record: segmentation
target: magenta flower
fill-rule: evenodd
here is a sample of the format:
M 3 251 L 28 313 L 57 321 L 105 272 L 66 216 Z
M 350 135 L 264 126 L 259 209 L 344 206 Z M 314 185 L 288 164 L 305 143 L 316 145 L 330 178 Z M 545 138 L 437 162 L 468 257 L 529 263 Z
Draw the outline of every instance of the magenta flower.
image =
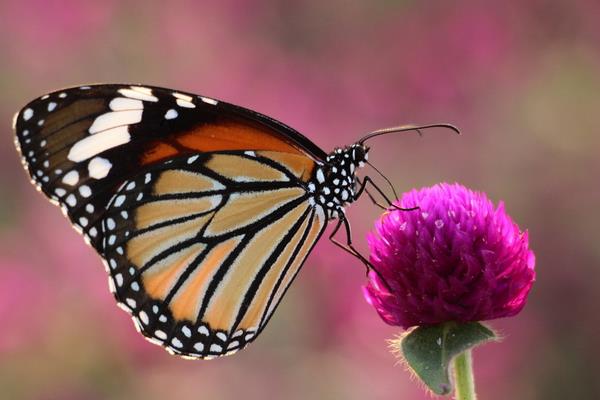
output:
M 528 249 L 528 232 L 521 232 L 505 211 L 502 202 L 497 207 L 482 193 L 474 192 L 458 184 L 439 184 L 432 187 L 405 193 L 396 205 L 403 208 L 420 207 L 413 211 L 387 211 L 376 224 L 376 233 L 369 234 L 370 260 L 385 281 L 371 271 L 369 284 L 364 288 L 364 295 L 386 323 L 406 328 L 419 325 L 431 325 L 452 321 L 463 322 L 487 320 L 515 315 L 523 308 L 535 277 L 533 252 Z

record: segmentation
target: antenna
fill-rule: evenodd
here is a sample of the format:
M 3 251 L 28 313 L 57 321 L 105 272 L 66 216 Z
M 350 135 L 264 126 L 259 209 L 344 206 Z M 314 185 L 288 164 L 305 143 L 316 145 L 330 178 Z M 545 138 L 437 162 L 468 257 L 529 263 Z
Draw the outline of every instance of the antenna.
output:
M 420 135 L 422 135 L 422 130 L 432 128 L 444 128 L 449 129 L 460 135 L 461 134 L 460 130 L 456 127 L 450 124 L 440 123 L 441 124 L 419 125 L 405 125 L 394 127 L 386 128 L 374 131 L 369 133 L 360 139 L 358 143 L 362 145 L 365 141 L 377 136 L 383 135 L 391 133 L 395 133 L 411 131 L 416 131 Z

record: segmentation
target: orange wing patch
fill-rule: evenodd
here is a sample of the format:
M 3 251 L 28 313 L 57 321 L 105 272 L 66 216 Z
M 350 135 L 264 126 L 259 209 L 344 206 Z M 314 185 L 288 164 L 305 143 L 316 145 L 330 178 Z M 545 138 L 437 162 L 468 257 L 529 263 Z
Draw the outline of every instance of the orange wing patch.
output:
M 182 241 L 190 239 L 197 235 L 199 230 L 209 219 L 212 214 L 207 215 L 189 220 L 181 223 L 169 225 L 154 229 L 134 237 L 127 242 L 127 254 L 132 263 L 139 268 L 145 265 L 161 252 L 170 248 Z
M 262 181 L 288 181 L 289 179 L 282 172 L 256 160 L 235 155 L 225 154 L 213 155 L 205 164 L 210 169 L 231 180 L 239 182 Z
M 148 146 L 142 158 L 142 164 L 146 165 L 172 157 L 178 154 L 187 154 L 226 151 L 245 151 L 249 150 L 258 151 L 271 151 L 292 154 L 312 159 L 302 148 L 280 133 L 266 127 L 245 122 L 226 121 L 226 122 L 200 125 L 190 130 L 174 135 L 172 145 L 164 142 L 154 142 Z M 183 148 L 176 149 L 176 144 Z
M 162 172 L 154 187 L 154 193 L 157 195 L 179 193 L 187 193 L 194 192 L 199 193 L 214 190 L 220 190 L 225 188 L 222 184 L 204 175 L 198 173 L 182 170 L 169 170 Z
M 238 328 L 244 330 L 257 330 L 268 303 L 270 297 L 275 288 L 276 283 L 290 259 L 295 249 L 299 244 L 309 222 L 307 217 L 298 230 L 294 235 L 266 274 L 254 296 L 250 305 L 239 324 Z M 277 238 L 275 238 L 274 243 L 277 242 Z
M 256 127 L 239 122 L 226 122 L 218 124 L 208 124 L 202 125 L 191 131 L 180 136 L 176 139 L 180 144 L 190 149 L 202 152 L 211 152 L 227 150 L 269 150 L 295 154 L 305 154 L 302 150 L 280 134 L 265 127 Z
M 203 295 L 211 279 L 217 271 L 229 254 L 240 241 L 240 237 L 235 237 L 219 244 L 208 254 L 199 266 L 197 266 L 191 275 L 177 292 L 169 304 L 174 317 L 178 320 L 188 320 L 194 322 L 196 321 L 202 301 L 204 297 Z
M 305 195 L 304 190 L 295 187 L 282 189 L 231 195 L 228 201 L 215 215 L 205 233 L 206 236 L 217 236 L 235 229 L 239 229 L 266 216 L 278 208 L 288 203 Z
M 294 261 L 286 273 L 284 278 L 276 292 L 273 296 L 273 299 L 263 319 L 265 320 L 272 314 L 288 287 L 299 270 L 312 247 L 318 238 L 323 227 L 323 221 L 319 218 L 315 216 L 312 221 L 313 221 L 311 228 L 303 244 Z
M 221 200 L 222 196 L 218 195 L 207 197 L 171 200 L 160 200 L 144 204 L 139 207 L 136 212 L 136 228 L 139 230 L 144 229 L 157 224 L 172 221 L 180 218 L 208 212 L 216 208 Z
M 149 296 L 155 299 L 165 299 L 168 294 L 184 271 L 190 264 L 206 246 L 203 244 L 195 244 L 172 255 L 159 262 L 142 274 L 142 280 Z
M 162 160 L 170 158 L 175 156 L 179 153 L 177 149 L 171 145 L 163 142 L 155 142 L 143 155 L 141 162 L 142 165 L 146 165 Z
M 213 296 L 203 316 L 203 320 L 209 323 L 212 328 L 226 331 L 230 331 L 236 319 L 243 297 L 252 284 L 253 280 L 283 237 L 307 209 L 307 204 L 301 204 L 272 224 L 264 228 L 248 243 L 227 272 Z
M 256 154 L 268 158 L 287 168 L 292 174 L 302 181 L 307 182 L 312 175 L 316 163 L 311 159 L 301 155 L 272 151 L 260 151 Z

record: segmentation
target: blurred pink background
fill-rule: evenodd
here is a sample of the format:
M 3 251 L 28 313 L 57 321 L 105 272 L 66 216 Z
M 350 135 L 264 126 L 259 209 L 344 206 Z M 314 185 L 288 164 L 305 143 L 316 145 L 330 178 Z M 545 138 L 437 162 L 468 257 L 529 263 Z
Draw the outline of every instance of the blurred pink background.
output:
M 126 313 L 115 307 L 100 260 L 53 207 L 28 183 L 12 143 L 11 117 L 28 101 L 48 91 L 71 85 L 99 82 L 130 82 L 165 86 L 202 94 L 252 108 L 288 123 L 329 151 L 335 145 L 349 144 L 367 131 L 403 123 L 451 122 L 465 133 L 461 138 L 442 131 L 382 137 L 372 142 L 371 159 L 402 191 L 443 181 L 457 181 L 505 201 L 511 217 L 530 232 L 531 245 L 536 253 L 538 277 L 525 310 L 514 318 L 490 322 L 504 336 L 503 343 L 486 345 L 473 353 L 480 399 L 600 399 L 598 372 L 600 321 L 599 173 L 600 67 L 600 3 L 594 0 L 497 2 L 335 1 L 220 1 L 216 6 L 192 1 L 161 2 L 1 0 L 0 7 L 0 194 L 0 398 L 5 399 L 421 399 L 431 399 L 387 350 L 386 340 L 401 332 L 384 324 L 363 299 L 360 288 L 366 281 L 361 264 L 322 239 L 267 328 L 255 344 L 239 354 L 209 362 L 190 362 L 173 357 L 139 337 Z M 357 244 L 365 251 L 365 235 L 379 211 L 365 198 L 349 210 Z

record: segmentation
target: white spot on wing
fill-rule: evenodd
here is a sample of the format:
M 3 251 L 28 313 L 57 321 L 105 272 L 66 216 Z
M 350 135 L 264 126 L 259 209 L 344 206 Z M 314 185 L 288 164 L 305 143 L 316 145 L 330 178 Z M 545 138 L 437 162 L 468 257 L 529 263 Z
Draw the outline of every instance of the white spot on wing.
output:
M 130 298 L 128 298 L 127 297 L 126 302 L 132 309 L 136 307 L 136 303 L 137 304 L 135 300 Z
M 148 88 L 132 86 L 131 89 L 119 89 L 118 92 L 122 95 L 130 98 L 135 99 L 146 101 L 157 102 L 158 98 L 152 95 L 152 91 Z
M 106 224 L 109 230 L 111 230 L 115 229 L 116 225 L 115 220 L 109 217 L 106 221 Z
M 90 187 L 86 185 L 82 185 L 79 189 L 79 192 L 82 197 L 87 198 L 91 196 L 92 192 Z
M 216 335 L 216 337 L 223 341 L 226 341 L 227 339 L 227 335 L 225 333 L 221 332 L 217 332 Z
M 191 96 L 176 92 L 173 92 L 173 96 L 177 99 L 180 99 L 189 102 L 191 102 L 193 98 Z
M 88 130 L 90 134 L 94 134 L 103 131 L 113 128 L 121 127 L 123 125 L 129 125 L 139 123 L 142 118 L 143 109 L 128 109 L 123 111 L 117 111 L 105 113 L 96 118 Z M 112 101 L 118 100 L 117 98 Z
M 112 100 L 109 104 L 110 109 L 114 111 L 135 110 L 141 110 L 144 108 L 142 100 L 133 99 L 125 97 L 117 97 Z
M 227 347 L 228 351 L 229 350 L 233 348 L 235 348 L 239 346 L 239 342 L 237 341 L 232 341 Z
M 195 104 L 191 103 L 193 102 L 188 101 L 178 98 L 176 101 L 177 105 L 181 106 L 179 107 L 190 108 L 195 108 Z
M 51 112 L 56 108 L 57 104 L 56 102 L 49 102 L 47 108 L 48 112 Z
M 205 325 L 201 325 L 198 329 L 198 333 L 202 335 L 208 336 L 209 334 L 209 332 Z
M 114 207 L 118 207 L 122 205 L 123 204 L 125 200 L 125 196 L 123 195 L 119 195 L 115 200 L 115 201 L 113 205 Z
M 178 112 L 174 109 L 169 109 L 165 114 L 164 118 L 168 120 L 172 119 L 177 118 L 178 114 Z
M 107 176 L 109 172 L 113 165 L 107 159 L 100 157 L 94 157 L 88 164 L 88 170 L 90 177 L 97 179 L 101 179 Z
M 323 172 L 321 168 L 320 167 L 317 171 L 316 176 L 319 183 L 323 183 L 325 180 L 325 178 Z
M 201 100 L 205 103 L 207 103 L 213 105 L 217 105 L 218 103 L 218 101 L 211 98 L 200 96 L 199 96 Z
M 139 316 L 139 318 L 143 324 L 148 325 L 149 321 L 149 318 L 146 312 L 144 311 L 140 311 Z
M 68 159 L 74 162 L 80 162 L 92 157 L 104 151 L 121 145 L 130 142 L 130 135 L 128 131 L 128 126 L 120 126 L 115 128 L 107 130 L 99 134 L 88 136 L 80 140 L 71 147 L 68 155 Z
M 24 110 L 22 114 L 24 120 L 26 121 L 30 119 L 33 115 L 34 113 L 32 109 L 30 108 L 28 108 Z
M 76 170 L 72 170 L 63 176 L 62 182 L 67 185 L 73 186 L 77 184 L 79 180 L 79 174 Z
M 67 196 L 66 200 L 65 200 L 68 205 L 72 207 L 74 207 L 75 206 L 77 202 L 76 198 L 73 194 L 69 194 L 71 195 Z
M 173 96 L 176 98 L 176 102 L 179 106 L 187 108 L 195 108 L 195 104 L 192 102 L 193 98 L 191 96 L 175 92 L 173 92 Z
M 157 338 L 164 340 L 167 338 L 167 334 L 164 332 L 160 330 L 156 330 L 154 333 Z

